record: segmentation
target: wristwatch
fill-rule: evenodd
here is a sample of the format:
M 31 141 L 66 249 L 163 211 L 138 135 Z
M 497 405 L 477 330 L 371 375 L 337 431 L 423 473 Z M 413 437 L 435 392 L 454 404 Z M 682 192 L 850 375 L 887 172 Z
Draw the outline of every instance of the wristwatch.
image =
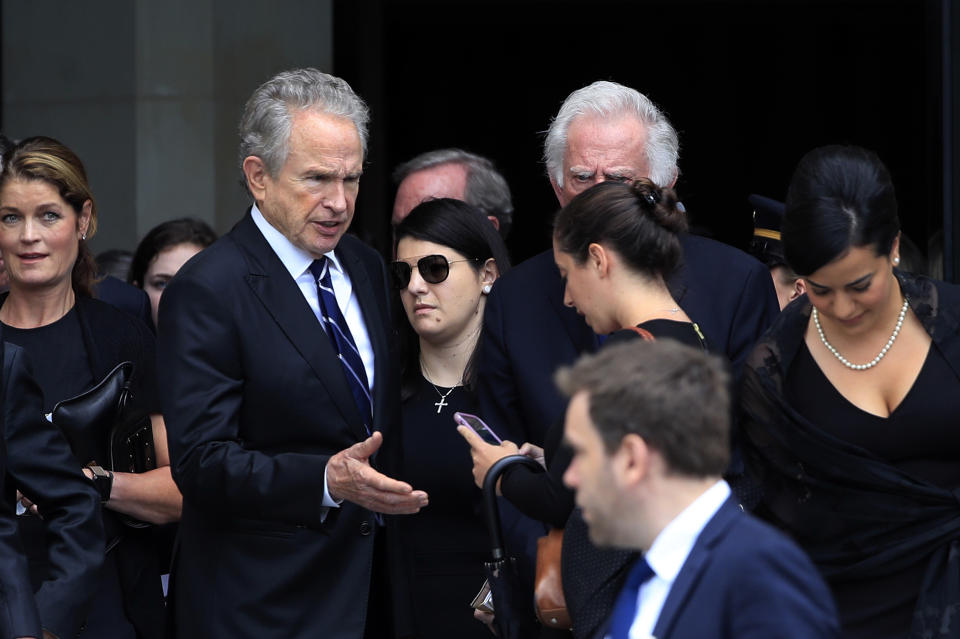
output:
M 114 474 L 98 465 L 91 464 L 88 467 L 94 475 L 92 480 L 96 489 L 100 496 L 101 503 L 106 503 L 109 499 L 111 494 Z

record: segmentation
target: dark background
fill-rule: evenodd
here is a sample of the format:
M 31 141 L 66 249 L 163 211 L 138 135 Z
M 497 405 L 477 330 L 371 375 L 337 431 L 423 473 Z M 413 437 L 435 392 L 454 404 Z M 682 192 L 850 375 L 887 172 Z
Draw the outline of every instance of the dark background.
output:
M 354 229 L 387 252 L 393 193 L 390 171 L 401 162 L 425 150 L 455 145 L 492 158 L 506 177 L 514 193 L 515 223 L 509 244 L 516 262 L 549 247 L 549 223 L 557 205 L 541 161 L 542 133 L 566 95 L 597 79 L 615 80 L 645 93 L 665 110 L 682 138 L 678 190 L 694 221 L 722 241 L 744 247 L 752 231 L 748 194 L 755 192 L 782 200 L 793 168 L 804 152 L 826 143 L 855 143 L 875 150 L 891 170 L 897 188 L 903 230 L 925 250 L 927 240 L 944 222 L 944 209 L 954 210 L 952 155 L 956 149 L 952 87 L 956 75 L 951 46 L 957 23 L 950 0 L 790 2 L 671 1 L 615 2 L 336 0 L 334 4 L 334 72 L 346 79 L 370 104 L 373 115 L 370 151 Z M 952 220 L 947 219 L 947 237 L 952 239 Z

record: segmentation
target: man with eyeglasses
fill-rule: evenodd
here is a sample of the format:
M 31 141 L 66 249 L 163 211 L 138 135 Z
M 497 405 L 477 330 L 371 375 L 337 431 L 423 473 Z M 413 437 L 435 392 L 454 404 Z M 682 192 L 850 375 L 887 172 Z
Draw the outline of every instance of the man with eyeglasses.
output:
M 567 522 L 564 543 L 564 586 L 575 638 L 590 637 L 608 613 L 630 557 L 601 554 L 587 546 L 585 525 L 573 505 L 572 494 L 561 486 L 559 477 L 571 457 L 560 445 L 560 428 L 551 428 L 561 420 L 566 402 L 551 382 L 555 369 L 574 361 L 580 353 L 596 351 L 601 340 L 572 308 L 564 306 L 564 285 L 550 250 L 522 263 L 498 281 L 487 301 L 478 370 L 478 393 L 483 419 L 496 431 L 524 433 L 526 441 L 546 448 L 549 473 L 535 478 L 524 466 L 509 470 L 500 481 L 503 495 L 525 513 L 547 523 Z M 663 187 L 672 187 L 678 178 L 679 139 L 673 126 L 650 99 L 633 89 L 613 82 L 599 81 L 569 94 L 550 126 L 545 141 L 544 157 L 549 180 L 560 205 L 565 206 L 579 193 L 602 181 L 630 181 L 644 177 Z M 704 333 L 711 351 L 727 355 L 736 376 L 754 343 L 779 313 L 775 291 L 765 266 L 741 251 L 702 237 L 684 235 L 680 237 L 684 253 L 681 264 L 667 282 L 675 300 Z M 484 467 L 510 450 L 474 447 L 475 475 Z
M 595 351 L 599 340 L 574 310 L 563 305 L 563 283 L 549 250 L 517 266 L 496 284 L 486 311 L 478 392 L 491 427 L 503 422 L 512 425 L 512 432 L 526 432 L 530 441 L 541 445 L 548 428 L 562 417 L 564 403 L 549 379 L 558 366 L 572 362 L 580 352 Z M 662 187 L 673 187 L 678 177 L 679 138 L 670 121 L 650 99 L 628 86 L 600 80 L 569 95 L 549 127 L 545 141 L 544 156 L 549 180 L 560 205 L 565 206 L 574 196 L 597 183 L 610 180 L 627 181 L 645 177 Z M 714 352 L 726 354 L 736 375 L 757 339 L 779 313 L 775 292 L 765 267 L 741 251 L 705 238 L 685 234 L 681 239 L 685 259 L 668 283 L 682 309 L 700 326 Z
M 366 148 L 368 114 L 366 105 L 343 80 L 309 68 L 282 72 L 259 87 L 248 101 L 241 122 L 241 170 L 254 203 L 246 216 L 223 238 L 185 265 L 167 287 L 160 306 L 159 370 L 163 371 L 161 397 L 169 435 L 173 474 L 184 496 L 178 553 L 171 581 L 174 634 L 180 639 L 279 637 L 355 639 L 389 636 L 384 620 L 389 619 L 379 514 L 414 513 L 427 504 L 427 494 L 392 478 L 373 460 L 399 418 L 399 374 L 392 336 L 388 274 L 380 255 L 346 233 L 352 219 Z

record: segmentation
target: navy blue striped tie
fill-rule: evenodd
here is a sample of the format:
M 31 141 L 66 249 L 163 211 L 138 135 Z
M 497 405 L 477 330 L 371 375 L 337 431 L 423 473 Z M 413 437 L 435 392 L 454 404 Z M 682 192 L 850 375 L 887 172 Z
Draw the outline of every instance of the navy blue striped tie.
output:
M 324 327 L 333 348 L 337 352 L 359 412 L 362 417 L 367 434 L 371 434 L 372 416 L 372 400 L 363 362 L 351 332 L 336 300 L 329 271 L 329 261 L 324 257 L 313 261 L 309 268 L 317 284 L 321 312 L 323 317 Z

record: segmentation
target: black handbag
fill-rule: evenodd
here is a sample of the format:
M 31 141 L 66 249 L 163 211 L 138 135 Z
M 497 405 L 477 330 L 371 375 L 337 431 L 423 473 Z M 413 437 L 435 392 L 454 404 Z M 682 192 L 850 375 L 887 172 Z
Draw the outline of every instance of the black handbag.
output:
M 57 403 L 51 413 L 51 421 L 63 431 L 74 453 L 83 461 L 90 444 L 84 441 L 84 435 L 91 433 L 109 433 L 106 444 L 107 460 L 100 460 L 100 464 L 112 471 L 140 473 L 157 468 L 151 421 L 148 413 L 135 409 L 130 386 L 134 367 L 132 362 L 124 361 L 119 364 L 92 388 L 76 396 Z M 128 526 L 138 528 L 146 527 L 151 524 L 118 513 L 119 518 Z M 82 463 L 96 462 L 95 457 Z

